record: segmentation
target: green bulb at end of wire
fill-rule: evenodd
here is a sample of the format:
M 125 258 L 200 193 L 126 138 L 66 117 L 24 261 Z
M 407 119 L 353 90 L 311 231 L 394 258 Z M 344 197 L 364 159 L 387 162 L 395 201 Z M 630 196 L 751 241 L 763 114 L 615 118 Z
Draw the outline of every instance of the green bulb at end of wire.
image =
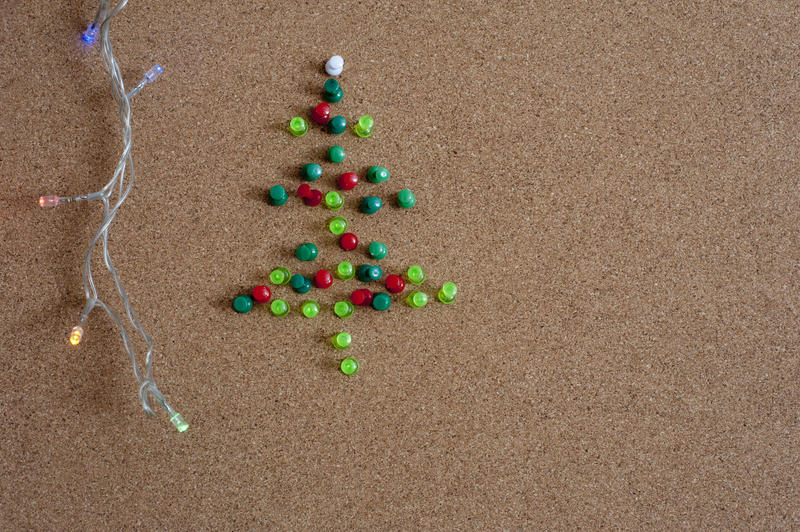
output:
M 189 428 L 189 424 L 184 419 L 181 414 L 176 412 L 170 419 L 170 421 L 180 433 L 185 432 Z

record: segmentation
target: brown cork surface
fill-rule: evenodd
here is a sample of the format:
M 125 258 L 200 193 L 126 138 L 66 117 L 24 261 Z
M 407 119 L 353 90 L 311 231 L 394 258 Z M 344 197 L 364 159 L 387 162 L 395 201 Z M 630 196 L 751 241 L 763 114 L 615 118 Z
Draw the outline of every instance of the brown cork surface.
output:
M 74 349 L 65 340 L 83 305 L 80 264 L 102 209 L 94 202 L 40 210 L 39 194 L 73 195 L 99 189 L 109 178 L 121 148 L 119 125 L 98 50 L 83 50 L 76 43 L 96 4 L 3 1 L 2 88 L 0 92 L 0 194 L 2 238 L 0 528 L 51 530 L 133 529 L 454 530 L 517 529 L 787 529 L 800 527 L 799 240 L 800 10 L 793 2 L 400 2 L 131 2 L 112 27 L 112 40 L 128 87 L 157 61 L 165 74 L 132 101 L 137 186 L 111 229 L 111 252 L 136 309 L 157 343 L 155 376 L 168 399 L 192 425 L 179 435 L 164 417 L 146 418 L 118 334 L 99 309 L 91 315 L 84 342 Z M 427 270 L 430 296 L 448 279 L 459 284 L 458 302 L 413 310 L 396 300 L 386 313 L 361 308 L 346 322 L 332 316 L 331 304 L 362 283 L 338 282 L 327 292 L 315 290 L 324 312 L 311 321 L 296 313 L 302 297 L 277 287 L 294 308 L 284 321 L 259 310 L 241 316 L 230 309 L 233 297 L 264 281 L 270 268 L 282 265 L 307 274 L 349 257 L 358 265 L 372 239 L 388 244 L 385 272 L 399 272 L 416 262 Z M 296 189 L 300 164 L 318 161 L 333 142 L 348 150 L 344 165 L 323 164 L 322 192 L 332 189 L 339 171 L 356 170 L 364 181 L 346 195 L 345 214 L 363 243 L 358 252 L 343 253 L 325 227 L 331 211 L 303 206 L 294 195 L 280 209 L 265 204 L 264 194 L 273 183 Z M 287 120 L 318 103 L 325 60 L 335 52 L 345 57 L 344 100 L 334 108 L 351 121 L 368 111 L 377 123 L 372 139 L 328 135 L 317 128 L 301 139 L 286 133 Z M 353 378 L 342 375 L 327 337 L 347 329 L 362 370 Z M 292 250 L 305 240 L 319 244 L 320 258 L 311 266 L 293 259 Z M 357 200 L 373 192 L 387 203 L 374 217 L 356 212 Z M 417 193 L 417 207 L 397 209 L 390 197 L 405 186 Z M 363 179 L 372 163 L 389 167 L 392 179 L 378 186 Z M 98 273 L 101 290 L 110 293 L 109 279 Z

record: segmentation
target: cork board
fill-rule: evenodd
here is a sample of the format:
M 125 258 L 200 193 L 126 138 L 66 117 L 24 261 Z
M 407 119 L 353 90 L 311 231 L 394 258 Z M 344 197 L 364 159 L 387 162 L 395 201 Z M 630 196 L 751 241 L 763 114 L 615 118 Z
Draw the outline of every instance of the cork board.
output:
M 180 3 L 130 2 L 111 30 L 127 85 L 158 61 L 166 73 L 133 100 L 136 188 L 112 228 L 111 249 L 132 301 L 157 343 L 156 375 L 161 389 L 192 425 L 185 434 L 143 414 L 119 337 L 100 312 L 92 314 L 83 344 L 73 349 L 65 340 L 83 305 L 79 263 L 100 216 L 96 203 L 40 210 L 37 196 L 94 191 L 107 181 L 120 151 L 119 126 L 98 52 L 78 47 L 77 36 L 97 7 L 91 4 L 5 1 L 3 23 L 0 160 L 2 216 L 2 319 L 0 527 L 4 529 L 355 529 L 787 529 L 800 527 L 798 385 L 798 180 L 800 12 L 793 2 L 648 3 L 518 2 L 360 2 Z M 233 313 L 230 302 L 280 264 L 312 273 L 292 257 L 293 247 L 309 239 L 320 246 L 319 268 L 346 258 L 324 226 L 331 213 L 291 200 L 278 210 L 265 204 L 264 193 L 273 183 L 296 189 L 298 165 L 320 159 L 333 138 L 316 129 L 299 140 L 286 134 L 286 122 L 318 103 L 325 59 L 335 52 L 345 57 L 344 100 L 335 108 L 350 120 L 367 111 L 377 120 L 373 138 L 335 137 L 348 153 L 346 167 L 360 173 L 376 162 L 392 170 L 390 182 L 348 192 L 345 211 L 363 242 L 379 239 L 389 245 L 386 272 L 423 264 L 430 294 L 448 279 L 460 285 L 457 303 L 413 310 L 396 301 L 385 314 L 363 310 L 342 325 L 328 306 L 360 283 L 339 283 L 317 298 L 328 307 L 314 320 Z M 405 212 L 389 204 L 372 218 L 353 210 L 368 188 L 387 198 L 404 186 L 416 192 L 417 206 Z M 342 328 L 351 332 L 362 368 L 354 378 L 341 375 L 326 337 Z M 319 186 L 331 190 L 337 171 L 327 164 Z M 294 307 L 302 298 L 282 290 Z

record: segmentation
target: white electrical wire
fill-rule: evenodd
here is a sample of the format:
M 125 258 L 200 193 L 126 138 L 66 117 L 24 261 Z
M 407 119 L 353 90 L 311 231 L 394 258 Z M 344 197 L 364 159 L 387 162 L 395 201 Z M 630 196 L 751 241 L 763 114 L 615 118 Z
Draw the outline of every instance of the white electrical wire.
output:
M 124 348 L 131 361 L 134 374 L 139 385 L 139 398 L 147 415 L 155 415 L 152 400 L 165 409 L 174 426 L 182 433 L 189 427 L 182 416 L 171 407 L 157 387 L 153 373 L 153 355 L 154 343 L 141 324 L 120 281 L 109 252 L 108 231 L 120 208 L 129 195 L 134 185 L 135 171 L 131 152 L 132 138 L 130 100 L 146 85 L 154 81 L 163 72 L 158 64 L 148 71 L 139 84 L 126 94 L 119 66 L 114 56 L 109 34 L 111 21 L 126 5 L 129 0 L 120 0 L 109 12 L 109 0 L 101 0 L 95 19 L 83 35 L 84 41 L 94 42 L 99 26 L 101 55 L 110 78 L 112 95 L 118 107 L 119 116 L 122 127 L 123 149 L 112 178 L 101 190 L 92 193 L 64 198 L 56 196 L 44 196 L 39 199 L 39 204 L 44 207 L 84 200 L 102 200 L 104 208 L 104 217 L 86 252 L 83 267 L 83 281 L 86 303 L 80 315 L 79 325 L 73 328 L 69 340 L 76 346 L 81 340 L 89 314 L 96 306 L 102 308 L 119 329 Z M 146 345 L 144 360 L 144 373 L 140 367 L 124 319 L 100 298 L 94 281 L 91 262 L 93 252 L 99 241 L 102 248 L 104 264 L 124 304 L 127 320 L 135 332 L 140 334 Z

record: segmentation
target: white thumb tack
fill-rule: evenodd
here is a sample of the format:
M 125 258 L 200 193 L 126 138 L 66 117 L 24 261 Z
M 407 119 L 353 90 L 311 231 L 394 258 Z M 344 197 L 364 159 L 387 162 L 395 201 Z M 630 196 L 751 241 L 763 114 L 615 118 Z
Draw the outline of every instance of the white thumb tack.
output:
M 333 55 L 326 63 L 325 68 L 327 74 L 333 76 L 337 76 L 341 74 L 343 69 L 343 58 L 337 55 Z

